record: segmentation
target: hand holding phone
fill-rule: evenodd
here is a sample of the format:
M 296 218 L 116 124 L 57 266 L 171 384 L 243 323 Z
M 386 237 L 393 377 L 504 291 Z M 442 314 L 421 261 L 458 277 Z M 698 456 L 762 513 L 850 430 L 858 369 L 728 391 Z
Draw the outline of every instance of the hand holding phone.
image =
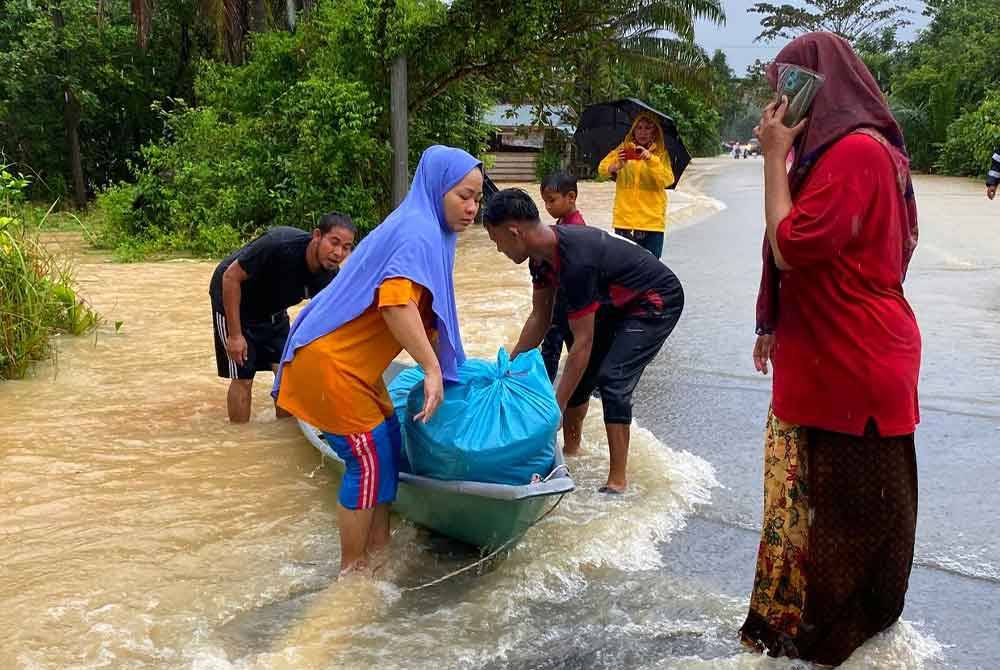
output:
M 785 126 L 790 128 L 796 126 L 807 114 L 816 95 L 822 86 L 825 79 L 822 75 L 811 70 L 796 65 L 786 64 L 779 64 L 779 78 L 774 106 L 780 105 L 783 96 L 788 99 L 788 106 L 782 119 Z
M 629 146 L 622 150 L 622 157 L 624 161 L 633 160 L 637 160 L 641 159 L 642 153 L 639 149 L 633 146 Z
M 789 101 L 784 95 L 779 102 L 770 104 L 764 109 L 760 123 L 754 132 L 760 143 L 761 152 L 764 156 L 766 161 L 774 156 L 783 160 L 793 146 L 795 139 L 805 128 L 808 119 L 802 119 L 793 127 L 786 126 L 784 120 L 787 116 Z

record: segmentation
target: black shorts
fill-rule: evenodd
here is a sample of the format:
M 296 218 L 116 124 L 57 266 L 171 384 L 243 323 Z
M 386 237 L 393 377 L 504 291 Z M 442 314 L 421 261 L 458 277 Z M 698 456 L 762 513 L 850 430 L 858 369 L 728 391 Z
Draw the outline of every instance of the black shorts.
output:
M 599 319 L 596 325 L 590 360 L 581 380 L 568 402 L 568 407 L 577 407 L 589 402 L 592 392 L 597 390 L 602 400 L 605 423 L 618 424 L 631 424 L 632 412 L 632 396 L 645 368 L 656 356 L 678 321 L 681 313 L 681 305 L 677 305 L 662 315 L 654 317 L 625 316 L 615 319 Z
M 213 304 L 213 326 L 218 375 L 223 378 L 248 380 L 253 378 L 257 371 L 271 371 L 272 366 L 279 364 L 290 329 L 290 325 L 287 313 L 279 313 L 273 316 L 271 320 L 259 322 L 247 322 L 242 324 L 242 331 L 247 344 L 247 358 L 244 365 L 239 365 L 229 358 L 225 345 L 228 332 L 225 314 L 218 305 Z

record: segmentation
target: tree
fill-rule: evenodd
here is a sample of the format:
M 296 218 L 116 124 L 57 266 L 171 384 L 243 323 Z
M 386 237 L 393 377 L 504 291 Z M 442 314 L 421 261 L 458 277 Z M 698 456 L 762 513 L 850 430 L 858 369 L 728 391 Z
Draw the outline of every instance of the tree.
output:
M 156 2 L 152 0 L 130 0 L 131 11 L 136 29 L 137 42 L 141 49 L 145 49 L 152 29 L 152 18 L 155 14 L 173 9 L 177 4 L 189 6 L 183 14 L 189 14 L 192 7 L 203 26 L 211 28 L 215 35 L 219 54 L 230 64 L 241 64 L 246 61 L 250 32 L 260 33 L 273 28 L 295 30 L 298 11 L 309 11 L 315 3 L 314 0 L 200 0 L 194 4 L 189 0 L 176 0 L 172 2 Z M 190 29 L 190 22 L 182 24 L 182 28 Z
M 782 4 L 778 5 L 767 2 L 758 2 L 747 11 L 764 15 L 760 22 L 763 29 L 754 41 L 771 41 L 779 38 L 790 39 L 809 32 L 820 31 L 834 32 L 855 44 L 867 40 L 876 42 L 887 29 L 894 34 L 899 29 L 912 23 L 907 17 L 913 13 L 911 9 L 892 0 L 803 0 L 801 5 Z
M 891 106 L 903 129 L 914 168 L 925 170 L 943 168 L 949 172 L 956 171 L 960 163 L 950 158 L 942 162 L 941 153 L 946 141 L 954 145 L 955 134 L 949 130 L 955 120 L 964 116 L 966 120 L 961 126 L 963 136 L 984 116 L 971 113 L 978 110 L 991 93 L 1000 90 L 1000 71 L 996 66 L 996 54 L 1000 52 L 1000 14 L 990 0 L 930 0 L 924 13 L 932 20 L 914 42 L 899 50 L 893 60 L 889 86 Z M 982 134 L 990 133 L 990 129 L 983 127 Z
M 651 88 L 648 99 L 651 105 L 673 118 L 689 152 L 695 156 L 714 156 L 720 152 L 721 140 L 720 132 L 721 116 L 708 95 L 669 84 L 656 84 Z
M 0 5 L 0 150 L 8 161 L 16 162 L 18 170 L 34 176 L 30 196 L 49 200 L 70 195 L 77 206 L 84 204 L 88 196 L 110 182 L 129 177 L 128 162 L 137 158 L 139 146 L 159 137 L 162 122 L 150 107 L 153 101 L 176 97 L 190 98 L 192 74 L 186 63 L 205 53 L 205 37 L 196 31 L 181 31 L 185 2 L 175 2 L 150 17 L 152 27 L 144 50 L 139 45 L 128 0 L 49 0 L 45 2 L 8 2 Z
M 729 115 L 723 118 L 722 139 L 727 141 L 734 140 L 744 141 L 752 137 L 752 131 L 760 119 L 761 111 L 775 96 L 766 76 L 766 64 L 758 59 L 748 66 L 744 76 L 733 81 L 732 95 L 734 102 Z
M 609 68 L 621 63 L 634 72 L 662 80 L 688 81 L 706 72 L 708 62 L 703 51 L 693 43 L 694 25 L 699 18 L 721 23 L 726 18 L 719 0 L 525 0 L 500 4 L 489 0 L 456 0 L 438 18 L 415 32 L 411 57 L 422 65 L 413 87 L 411 109 L 418 108 L 456 82 L 468 79 L 499 85 L 508 99 L 558 100 L 568 84 L 610 78 Z M 441 44 L 453 44 L 454 48 L 442 49 Z

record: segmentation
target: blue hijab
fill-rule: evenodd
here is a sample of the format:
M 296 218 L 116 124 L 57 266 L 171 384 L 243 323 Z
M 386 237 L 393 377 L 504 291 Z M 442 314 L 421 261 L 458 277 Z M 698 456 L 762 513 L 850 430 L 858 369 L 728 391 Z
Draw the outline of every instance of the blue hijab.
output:
M 292 360 L 297 350 L 356 318 L 372 305 L 378 288 L 387 278 L 402 277 L 419 284 L 431 292 L 439 339 L 438 355 L 444 379 L 457 382 L 457 367 L 466 361 L 458 324 L 454 292 L 453 273 L 457 234 L 446 225 L 443 204 L 443 196 L 481 163 L 463 150 L 435 145 L 424 151 L 416 170 L 411 187 L 404 201 L 385 220 L 363 239 L 333 281 L 314 298 L 300 313 L 290 331 L 271 393 L 277 398 L 284 364 Z

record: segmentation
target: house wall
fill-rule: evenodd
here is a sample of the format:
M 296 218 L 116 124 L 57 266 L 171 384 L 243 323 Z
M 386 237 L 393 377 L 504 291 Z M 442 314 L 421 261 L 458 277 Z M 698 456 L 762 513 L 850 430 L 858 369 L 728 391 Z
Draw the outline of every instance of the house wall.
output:
M 536 180 L 535 170 L 538 153 L 534 152 L 494 152 L 486 155 L 493 158 L 494 166 L 487 171 L 490 176 L 496 182 L 526 181 L 531 182 Z

